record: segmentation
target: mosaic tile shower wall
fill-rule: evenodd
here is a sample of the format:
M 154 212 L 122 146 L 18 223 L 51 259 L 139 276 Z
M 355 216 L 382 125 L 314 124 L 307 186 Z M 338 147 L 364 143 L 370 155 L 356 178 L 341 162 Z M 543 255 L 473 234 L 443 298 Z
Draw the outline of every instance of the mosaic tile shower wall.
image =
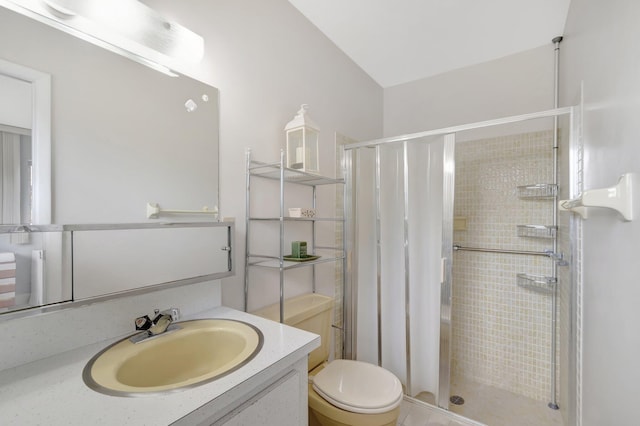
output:
M 548 258 L 537 256 L 458 251 L 454 255 L 453 280 L 453 306 L 452 379 L 454 383 L 467 380 L 500 388 L 541 401 L 548 400 L 550 387 L 551 295 L 518 286 L 515 279 L 518 273 L 546 276 L 552 275 L 552 264 Z M 467 218 L 467 229 L 454 231 L 454 242 L 462 246 L 514 250 L 541 251 L 552 248 L 552 239 L 518 236 L 517 225 L 552 225 L 552 200 L 524 200 L 518 197 L 517 186 L 553 182 L 552 148 L 552 130 L 458 143 L 456 149 L 455 216 Z

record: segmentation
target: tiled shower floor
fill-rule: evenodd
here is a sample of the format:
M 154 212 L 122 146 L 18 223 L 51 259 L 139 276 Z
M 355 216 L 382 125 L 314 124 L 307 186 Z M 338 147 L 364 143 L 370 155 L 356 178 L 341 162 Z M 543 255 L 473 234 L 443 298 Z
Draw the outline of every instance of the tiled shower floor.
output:
M 468 382 L 453 382 L 451 394 L 462 396 L 466 402 L 462 405 L 456 405 L 450 404 L 450 410 L 465 417 L 490 426 L 563 426 L 562 416 L 559 410 L 552 410 L 547 406 L 547 402 L 533 400 L 498 388 L 466 381 Z M 432 394 L 423 393 L 417 397 L 429 403 L 434 403 Z M 427 425 L 431 426 L 431 423 L 414 423 L 422 426 Z M 438 425 L 450 425 L 447 423 L 434 423 Z M 413 426 L 413 422 L 402 426 Z M 458 423 L 451 423 L 452 426 L 458 426 Z

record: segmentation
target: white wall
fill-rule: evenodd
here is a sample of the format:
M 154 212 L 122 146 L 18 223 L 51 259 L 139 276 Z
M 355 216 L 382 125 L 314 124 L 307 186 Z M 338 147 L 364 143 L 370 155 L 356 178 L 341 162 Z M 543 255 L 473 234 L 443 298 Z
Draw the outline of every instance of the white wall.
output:
M 640 3 L 634 0 L 573 0 L 566 25 L 565 40 L 562 44 L 562 105 L 571 105 L 579 100 L 580 83 L 584 81 L 584 99 L 585 189 L 612 186 L 622 172 L 640 171 L 640 72 L 640 55 L 638 51 Z M 591 210 L 589 219 L 584 222 L 583 369 L 583 426 L 638 424 L 637 400 L 640 371 L 637 364 L 640 357 L 640 310 L 638 304 L 640 297 L 638 254 L 640 250 L 640 225 L 637 221 L 624 223 L 615 212 Z
M 205 205 L 213 207 L 217 201 L 217 151 L 215 142 L 217 138 L 217 91 L 191 79 L 169 77 L 115 54 L 3 8 L 0 12 L 0 58 L 52 75 L 52 201 L 53 223 L 63 224 L 86 223 L 133 223 L 146 221 L 145 202 L 158 202 L 161 206 L 188 209 L 198 209 Z M 197 111 L 188 114 L 183 105 L 190 96 L 201 102 Z M 198 98 L 204 92 L 212 99 L 206 104 Z
M 367 139 L 382 136 L 382 89 L 340 51 L 285 0 L 216 1 L 194 0 L 180 2 L 148 0 L 148 4 L 204 36 L 206 45 L 204 62 L 196 67 L 185 67 L 179 71 L 219 88 L 221 93 L 220 171 L 222 215 L 237 217 L 235 258 L 237 275 L 224 283 L 224 305 L 242 307 L 244 251 L 244 148 L 252 147 L 258 159 L 275 160 L 284 141 L 283 126 L 291 119 L 302 103 L 310 104 L 312 117 L 321 127 L 321 173 L 334 175 L 334 132 L 338 131 L 357 139 Z M 51 334 L 66 342 L 67 337 L 57 332 L 56 322 L 68 324 L 64 329 L 73 330 L 75 321 L 86 321 L 99 311 L 99 315 L 116 314 L 122 319 L 116 329 L 99 334 L 98 338 L 105 338 L 126 332 L 135 314 L 149 311 L 154 307 L 162 308 L 179 304 L 188 314 L 207 306 L 220 305 L 219 287 L 206 284 L 174 289 L 185 296 L 177 302 L 171 290 L 50 314 Z M 16 333 L 28 337 L 33 321 L 27 319 L 13 321 L 0 328 L 0 336 Z M 13 355 L 28 351 L 32 360 L 52 353 L 40 351 L 26 338 L 7 349 Z M 59 206 L 56 221 L 78 220 L 92 222 L 87 215 L 77 220 L 65 206 Z M 88 341 L 76 338 L 65 350 Z M 262 201 L 272 205 L 277 201 L 272 197 Z M 205 183 L 195 191 L 206 191 L 209 186 Z M 55 172 L 67 176 L 64 168 Z M 11 366 L 20 360 L 11 358 Z M 330 289 L 335 284 L 331 276 Z M 64 157 L 54 161 L 66 161 Z M 172 191 L 180 191 L 169 185 Z M 192 188 L 185 193 L 194 193 Z
M 47 357 L 72 350 L 79 347 L 117 337 L 124 337 L 134 331 L 134 318 L 145 314 L 152 315 L 154 306 L 162 309 L 170 307 L 179 307 L 183 316 L 193 315 L 216 306 L 220 306 L 221 301 L 217 285 L 213 285 L 209 282 L 200 283 L 86 305 L 71 309 L 11 320 L 0 320 L 0 337 L 4 343 L 0 347 L 0 371 Z
M 136 223 L 146 221 L 145 203 L 149 201 L 168 206 L 197 209 L 205 205 L 215 206 L 217 198 L 217 144 L 217 117 L 218 113 L 217 90 L 192 79 L 176 79 L 166 76 L 127 59 L 5 9 L 0 8 L 0 58 L 49 74 L 52 82 L 52 201 L 53 223 L 62 224 L 92 223 Z M 186 99 L 192 97 L 198 98 L 205 91 L 212 99 L 207 105 L 202 102 L 195 113 L 187 113 L 183 105 Z M 141 284 L 121 262 L 117 267 L 127 277 L 120 283 L 131 289 Z M 210 306 L 220 304 L 220 282 L 208 283 Z M 172 301 L 168 299 L 158 305 L 139 304 L 139 313 L 145 313 L 171 306 Z M 195 294 L 180 306 L 186 313 L 201 302 Z M 49 314 L 63 321 L 80 313 L 69 310 Z M 176 279 L 168 274 L 156 274 L 151 284 L 158 284 Z M 29 333 L 28 323 L 19 319 L 11 322 L 13 328 Z M 156 267 L 142 268 L 136 265 L 141 275 L 154 274 Z M 118 330 L 120 334 L 132 331 L 131 320 L 129 316 L 125 328 Z M 83 283 L 76 282 L 76 298 L 86 292 L 80 290 Z M 169 238 L 162 240 L 165 245 L 175 245 L 175 241 Z M 109 293 L 113 291 L 100 288 L 95 293 Z M 120 305 L 117 301 L 110 304 L 117 311 Z
M 230 0 L 215 1 L 197 0 L 178 2 L 167 0 L 147 0 L 146 3 L 205 37 L 205 55 L 204 64 L 188 73 L 219 88 L 221 101 L 220 169 L 221 183 L 221 211 L 224 216 L 235 216 L 237 228 L 235 256 L 237 275 L 223 281 L 223 305 L 239 308 L 243 305 L 245 188 L 244 154 L 246 148 L 251 147 L 255 158 L 264 161 L 276 161 L 285 142 L 283 128 L 303 103 L 310 104 L 309 114 L 321 129 L 320 141 L 321 147 L 320 170 L 323 175 L 334 176 L 334 135 L 336 131 L 360 141 L 382 136 L 382 89 L 290 4 L 285 0 L 246 0 L 241 2 Z M 271 286 L 267 290 L 258 283 L 252 287 L 251 297 L 274 303 L 278 295 Z M 269 197 L 263 197 L 258 202 L 272 206 L 277 204 L 277 191 Z M 333 275 L 329 277 L 328 288 L 333 289 Z M 278 244 L 277 234 L 271 243 Z
M 554 64 L 553 46 L 550 40 L 548 45 L 495 60 L 451 71 L 443 74 L 384 89 L 384 136 L 391 136 L 504 117 L 549 109 L 553 108 L 553 80 Z M 519 133 L 530 129 L 519 129 Z

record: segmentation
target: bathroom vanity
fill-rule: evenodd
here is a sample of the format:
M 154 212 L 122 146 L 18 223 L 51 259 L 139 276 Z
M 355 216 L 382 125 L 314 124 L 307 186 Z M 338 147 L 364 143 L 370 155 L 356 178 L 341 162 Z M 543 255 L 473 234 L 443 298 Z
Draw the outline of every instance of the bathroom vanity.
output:
M 321 344 L 319 336 L 225 307 L 217 307 L 183 319 L 214 318 L 227 318 L 246 322 L 260 329 L 265 337 L 262 349 L 250 362 L 228 375 L 206 384 L 192 388 L 154 396 L 124 397 L 105 395 L 92 390 L 82 381 L 82 369 L 97 352 L 124 336 L 83 347 L 0 372 L 0 417 L 4 425 L 75 425 L 96 424 L 121 425 L 223 425 L 299 425 L 307 423 L 307 354 Z

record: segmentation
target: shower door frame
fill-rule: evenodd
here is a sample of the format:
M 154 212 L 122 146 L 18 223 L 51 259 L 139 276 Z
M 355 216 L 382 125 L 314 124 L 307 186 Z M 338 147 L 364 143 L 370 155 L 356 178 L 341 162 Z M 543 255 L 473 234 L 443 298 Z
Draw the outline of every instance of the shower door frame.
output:
M 348 262 L 344 272 L 344 292 L 343 323 L 345 327 L 343 335 L 343 355 L 345 359 L 357 359 L 357 260 L 357 228 L 354 223 L 357 206 L 354 195 L 357 182 L 354 175 L 358 168 L 358 150 L 364 148 L 377 148 L 376 164 L 379 168 L 379 146 L 402 143 L 406 154 L 407 144 L 422 138 L 443 136 L 444 140 L 443 160 L 450 158 L 451 164 L 446 164 L 443 170 L 443 187 L 444 191 L 443 210 L 442 269 L 440 316 L 440 334 L 438 392 L 436 396 L 436 404 L 443 409 L 449 409 L 449 394 L 451 382 L 451 328 L 452 264 L 452 231 L 447 239 L 446 228 L 452 229 L 453 215 L 455 161 L 453 157 L 456 133 L 544 118 L 556 118 L 565 115 L 569 115 L 571 132 L 570 149 L 575 149 L 577 135 L 574 128 L 574 117 L 577 107 L 570 106 L 514 116 L 409 134 L 349 144 L 343 147 L 345 186 L 344 198 L 345 218 L 344 240 Z M 381 347 L 380 276 L 378 271 L 377 277 L 378 307 L 377 317 L 378 337 L 378 358 L 380 362 Z M 406 345 L 407 349 L 407 388 L 409 388 L 411 364 L 409 350 L 411 346 L 407 317 Z M 376 213 L 378 233 L 379 238 L 379 219 L 380 215 L 379 194 L 376 194 Z M 571 178 L 576 174 L 575 163 L 571 160 L 569 174 Z M 409 251 L 408 242 L 405 235 L 405 257 Z M 376 190 L 379 190 L 379 174 L 376 173 Z M 409 286 L 409 278 L 407 273 L 405 279 L 405 289 Z M 405 391 L 405 398 L 420 402 L 409 395 Z M 405 174 L 405 207 L 406 207 L 407 187 Z M 575 269 L 578 262 L 574 260 L 571 267 Z M 379 271 L 380 260 L 379 255 L 376 260 Z M 405 234 L 407 228 L 405 211 Z M 576 237 L 572 229 L 571 238 Z M 407 165 L 405 154 L 405 173 Z M 574 341 L 576 336 L 571 336 Z

